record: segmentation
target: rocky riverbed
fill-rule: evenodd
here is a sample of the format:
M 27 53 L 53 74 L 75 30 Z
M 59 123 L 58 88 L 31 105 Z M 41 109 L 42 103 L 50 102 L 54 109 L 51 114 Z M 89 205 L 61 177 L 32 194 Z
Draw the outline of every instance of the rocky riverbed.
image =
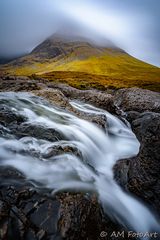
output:
M 104 131 L 107 124 L 107 120 L 104 114 L 98 115 L 79 112 L 70 104 L 70 100 L 75 99 L 101 108 L 108 111 L 119 118 L 123 121 L 127 120 L 131 125 L 133 131 L 136 135 L 141 145 L 139 154 L 135 157 L 130 159 L 123 159 L 117 162 L 114 168 L 115 179 L 124 190 L 131 193 L 140 199 L 151 208 L 159 218 L 160 212 L 160 107 L 160 93 L 135 88 L 104 92 L 93 90 L 82 91 L 65 85 L 59 85 L 53 84 L 42 79 L 36 80 L 23 77 L 11 77 L 5 77 L 0 79 L 0 91 L 4 93 L 9 91 L 16 92 L 30 92 L 35 95 L 47 100 L 55 106 L 65 110 L 74 114 L 80 118 L 94 123 Z M 69 193 L 60 193 L 53 197 L 49 190 L 38 188 L 33 183 L 26 179 L 22 173 L 10 167 L 0 167 L 0 174 L 1 181 L 0 188 L 0 222 L 1 228 L 0 235 L 0 239 L 4 240 L 13 239 L 38 240 L 46 239 L 50 240 L 55 239 L 87 239 L 92 240 L 102 239 L 101 232 L 107 232 L 108 236 L 103 237 L 103 239 L 118 239 L 114 237 L 109 237 L 113 231 L 124 230 L 121 226 L 108 218 L 104 214 L 95 194 Z M 6 107 L 4 102 L 0 107 L 0 136 L 9 136 L 11 130 L 18 139 L 28 136 L 39 138 L 45 141 L 53 141 L 64 138 L 59 133 L 50 129 L 28 125 L 25 122 L 24 116 L 16 114 L 13 109 Z M 79 150 L 68 146 L 59 146 L 51 149 L 48 153 L 48 157 L 66 152 L 74 152 L 75 155 L 80 155 Z M 34 151 L 30 154 L 37 157 Z

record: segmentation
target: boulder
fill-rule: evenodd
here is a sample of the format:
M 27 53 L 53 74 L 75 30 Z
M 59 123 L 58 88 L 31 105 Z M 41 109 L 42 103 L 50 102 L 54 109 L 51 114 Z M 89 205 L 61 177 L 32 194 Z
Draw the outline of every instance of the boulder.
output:
M 140 151 L 139 155 L 137 157 L 130 161 L 130 165 L 128 175 L 128 181 L 127 188 L 141 198 L 153 206 L 160 212 L 160 197 L 159 199 L 160 193 L 160 114 L 148 112 L 141 114 L 139 118 L 133 121 L 132 125 L 137 136 L 141 144 Z
M 58 141 L 63 139 L 63 140 L 67 139 L 63 136 L 64 135 L 55 129 L 51 128 L 46 128 L 45 126 L 39 125 L 34 125 L 30 123 L 24 123 L 20 125 L 16 127 L 18 128 L 13 129 L 13 133 L 19 138 L 25 137 L 26 136 L 33 137 L 39 139 L 47 140 L 53 142 Z
M 128 89 L 121 89 L 115 92 L 114 97 L 114 101 L 115 105 L 116 105 L 124 111 L 136 111 L 141 113 L 145 111 L 147 111 L 160 112 L 160 93 L 142 89 L 138 88 L 132 88 Z
M 58 107 L 66 109 L 72 109 L 71 105 L 70 105 L 68 100 L 61 91 L 57 89 L 52 89 L 46 88 L 44 89 L 39 91 L 35 90 L 37 91 L 33 91 L 31 92 L 37 96 L 39 96 L 48 100 L 49 102 Z
M 11 110 L 11 108 L 2 103 L 0 106 L 0 122 L 3 126 L 8 127 L 9 124 L 18 124 L 16 125 L 20 124 L 25 121 L 25 117 L 19 114 L 16 114 L 18 113 L 13 111 L 15 110 Z
M 75 146 L 67 144 L 68 143 L 62 144 L 62 143 L 58 145 L 55 145 L 51 147 L 48 150 L 47 148 L 47 153 L 43 154 L 43 158 L 47 158 L 46 159 L 60 155 L 68 153 L 69 154 L 73 154 L 77 156 L 78 157 L 82 158 L 82 155 L 79 149 Z
M 141 144 L 140 149 L 138 156 L 128 160 L 122 160 L 118 162 L 115 167 L 115 177 L 121 186 L 132 193 L 136 196 L 143 200 L 147 203 L 158 212 L 160 211 L 160 161 L 160 114 L 151 112 L 145 112 L 136 116 L 137 118 L 134 117 L 131 122 L 132 128 Z
M 11 185 L 7 187 L 2 187 L 1 185 L 0 192 L 0 239 L 3 240 L 9 239 L 10 240 L 33 240 L 58 239 L 57 227 L 58 216 L 59 204 L 58 200 L 52 198 L 45 194 L 41 192 L 36 191 L 32 188 L 27 187 L 27 183 L 26 186 L 19 186 Z
M 60 194 L 55 197 L 51 196 L 47 191 L 35 190 L 33 186 L 22 185 L 0 186 L 0 239 L 3 240 L 9 239 L 10 240 L 57 240 L 64 239 L 69 240 L 76 239 L 81 240 L 85 239 L 92 240 L 102 239 L 109 240 L 116 240 L 116 237 L 109 237 L 113 231 L 122 231 L 122 228 L 105 217 L 101 208 L 99 205 L 95 196 L 84 195 L 80 193 L 74 194 L 70 194 L 66 193 Z M 125 239 L 123 237 L 119 237 L 119 240 Z
M 76 240 L 74 239 L 82 240 L 86 239 L 91 240 L 102 240 L 100 239 L 109 240 L 116 240 L 118 237 L 111 236 L 113 232 L 124 231 L 124 229 L 113 222 L 109 220 L 107 216 L 104 216 L 103 211 L 100 206 L 95 195 L 84 195 L 80 193 L 74 194 L 64 193 L 60 195 L 60 207 L 59 214 L 58 229 L 63 239 L 70 240 Z M 126 238 L 125 239 L 129 240 L 126 233 L 124 233 Z M 118 239 L 120 240 L 124 239 L 124 238 L 119 236 Z
M 32 91 L 32 93 L 47 100 L 52 104 L 55 106 L 66 110 L 80 118 L 91 122 L 97 125 L 103 129 L 104 130 L 106 129 L 107 121 L 107 120 L 104 114 L 100 115 L 92 114 L 90 114 L 83 112 L 77 110 L 73 107 L 71 105 L 68 98 L 62 93 L 59 89 L 47 88 L 39 91 Z M 80 94 L 76 95 L 79 96 L 79 95 Z
M 103 92 L 96 90 L 79 90 L 70 86 L 65 85 L 61 84 L 56 84 L 58 85 L 49 86 L 59 89 L 66 97 L 70 99 L 74 99 L 79 100 L 84 102 L 89 103 L 95 106 L 103 109 L 112 113 L 115 113 L 117 109 L 113 101 L 113 97 L 111 94 L 104 92 Z

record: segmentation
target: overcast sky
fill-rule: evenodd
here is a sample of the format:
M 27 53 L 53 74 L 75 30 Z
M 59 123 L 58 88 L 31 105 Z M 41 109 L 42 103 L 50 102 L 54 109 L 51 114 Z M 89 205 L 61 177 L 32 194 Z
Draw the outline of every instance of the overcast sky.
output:
M 105 45 L 108 39 L 114 42 L 117 46 L 122 48 L 130 54 L 138 58 L 155 65 L 160 66 L 160 0 L 0 0 L 0 58 L 5 57 L 10 57 L 30 52 L 32 49 L 49 36 L 55 32 L 60 31 L 66 34 L 74 35 L 77 34 L 84 37 L 90 38 L 98 43 Z

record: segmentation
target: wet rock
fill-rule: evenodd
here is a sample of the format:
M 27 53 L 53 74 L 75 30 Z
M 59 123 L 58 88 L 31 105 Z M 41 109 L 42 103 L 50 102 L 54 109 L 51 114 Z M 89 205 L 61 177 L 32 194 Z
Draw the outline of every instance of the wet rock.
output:
M 52 240 L 69 239 L 67 240 L 83 239 L 94 240 L 101 239 L 101 232 L 107 232 L 109 236 L 113 230 L 116 231 L 123 229 L 104 217 L 104 216 L 95 196 L 85 196 L 81 194 L 69 194 L 67 193 L 59 194 L 55 199 L 48 194 L 41 192 L 35 191 L 34 188 L 11 186 L 9 187 L 1 187 L 0 190 L 0 240 L 13 239 L 28 240 Z M 114 240 L 117 238 L 110 238 L 106 236 L 103 238 L 107 240 L 109 239 Z
M 49 84 L 46 80 L 42 79 L 35 80 L 25 77 L 20 77 L 8 76 L 3 78 L 3 80 L 0 84 L 0 90 L 4 91 L 27 91 L 31 92 L 37 96 L 41 97 L 47 100 L 52 104 L 57 107 L 64 109 L 83 119 L 94 123 L 99 126 L 105 131 L 106 125 L 106 120 L 104 115 L 98 115 L 85 113 L 78 111 L 70 105 L 69 100 L 74 98 L 86 102 L 93 104 L 98 107 L 101 107 L 109 111 L 115 112 L 118 111 L 115 107 L 113 103 L 112 96 L 111 94 L 103 93 L 99 91 L 94 90 L 90 90 L 82 91 L 65 85 L 59 84 L 60 85 Z M 10 115 L 12 111 L 8 107 L 8 112 Z M 11 115 L 10 119 L 15 119 Z M 52 87 L 49 88 L 47 87 L 51 85 Z M 3 115 L 2 120 L 3 122 Z
M 159 112 L 160 100 L 160 94 L 155 92 L 134 88 L 130 89 L 124 89 L 117 91 L 115 100 L 119 106 L 126 110 L 126 117 L 129 122 L 141 145 L 139 155 L 131 159 L 127 160 L 122 160 L 117 163 L 114 169 L 115 173 L 115 178 L 120 185 L 126 190 L 131 192 L 147 203 L 158 212 L 160 211 L 160 169 L 160 163 L 159 159 L 160 155 L 160 116 Z
M 131 123 L 133 130 L 141 143 L 139 155 L 129 160 L 123 160 L 118 162 L 115 167 L 115 177 L 121 186 L 134 194 L 147 203 L 152 207 L 159 212 L 160 210 L 160 163 L 159 159 L 160 153 L 160 113 L 146 112 L 137 116 L 137 118 L 133 118 Z
M 70 109 L 71 107 L 71 105 L 70 105 L 68 100 L 60 90 L 56 89 L 51 89 L 47 88 L 39 91 L 32 91 L 32 93 L 38 96 L 40 96 L 46 99 L 56 106 L 59 107 L 67 109 Z
M 7 185 L 12 183 L 16 183 L 17 181 L 21 183 L 22 183 L 25 178 L 24 177 L 22 173 L 21 173 L 17 170 L 13 168 L 9 167 L 1 166 L 0 171 L 0 176 L 1 186 Z
M 127 121 L 131 123 L 139 117 L 140 113 L 136 111 L 129 111 L 127 112 L 126 113 L 126 119 L 129 120 Z
M 82 158 L 82 155 L 78 148 L 75 146 L 67 144 L 62 144 L 61 142 L 61 145 L 57 145 L 53 146 L 47 150 L 47 153 L 43 154 L 44 159 L 45 158 L 49 158 L 64 154 L 68 153 L 69 154 L 73 154 L 77 156 L 78 157 Z
M 0 222 L 2 222 L 5 217 L 6 219 L 9 213 L 9 210 L 8 205 L 5 201 L 1 201 L 0 199 Z
M 10 130 L 2 125 L 0 123 L 0 137 L 3 137 L 7 139 L 8 137 L 8 139 L 12 139 L 12 135 L 10 134 Z M 4 124 L 3 122 L 2 124 Z
M 13 111 L 15 110 L 11 110 L 11 108 L 3 104 L 1 104 L 0 107 L 0 122 L 3 126 L 8 127 L 8 124 L 15 123 L 15 124 L 19 124 L 25 121 L 25 117 L 24 117 L 19 114 L 16 114 L 18 113 Z
M 90 196 L 79 194 L 64 194 L 66 193 L 60 195 L 60 199 L 61 203 L 60 208 L 58 225 L 58 229 L 63 239 L 70 240 L 76 240 L 74 239 L 82 240 L 86 239 L 91 240 L 98 240 L 102 239 L 109 240 L 116 240 L 116 237 L 111 237 L 112 232 L 114 231 L 116 232 L 124 230 L 119 226 L 115 223 L 111 222 L 106 216 L 104 216 L 103 212 L 95 196 Z M 120 237 L 119 237 L 118 240 L 125 239 Z M 127 236 L 126 239 L 130 239 Z
M 123 160 L 119 160 L 115 165 L 113 169 L 114 170 L 115 178 L 116 181 L 123 189 L 128 191 L 127 187 L 128 181 L 128 175 L 130 163 L 130 160 L 126 159 L 128 160 L 125 159 Z
M 160 112 L 160 93 L 142 89 L 138 88 L 131 88 L 129 89 L 122 89 L 117 91 L 114 96 L 114 103 L 124 111 L 134 111 L 141 112 L 147 111 Z
M 88 114 L 88 113 L 81 112 L 77 110 L 73 107 L 71 105 L 68 98 L 58 89 L 47 88 L 40 91 L 32 91 L 32 93 L 45 99 L 46 99 L 55 106 L 62 108 L 85 120 L 89 121 L 96 124 L 104 130 L 106 129 L 107 121 L 105 115 Z M 80 94 L 76 95 L 79 96 L 79 95 Z
M 8 215 L 6 212 L 6 216 L 2 218 L 4 219 L 0 220 L 0 239 L 4 240 L 7 239 L 7 235 L 8 225 L 8 218 L 7 220 Z
M 82 112 L 79 112 L 79 111 L 75 109 L 74 112 L 78 117 L 85 120 L 93 123 L 103 130 L 103 131 L 107 131 L 106 130 L 108 124 L 107 122 L 107 118 L 104 114 L 98 115 L 94 114 L 90 114 Z
M 116 107 L 113 101 L 113 96 L 110 94 L 96 90 L 79 90 L 70 86 L 65 85 L 61 84 L 57 84 L 59 85 L 49 86 L 59 89 L 67 98 L 71 99 L 75 99 L 88 103 L 92 104 L 97 107 L 102 108 L 105 110 L 110 111 L 108 112 L 116 113 L 117 108 Z
M 119 229 L 115 224 L 104 218 L 103 213 L 95 197 L 90 198 L 81 194 L 60 194 L 55 198 L 50 197 L 50 195 L 35 191 L 33 187 L 29 188 L 25 186 L 21 187 L 14 186 L 7 187 L 0 187 L 0 229 L 1 227 L 0 235 L 0 239 L 4 240 L 9 239 L 14 239 L 35 240 L 40 239 L 38 240 L 66 239 L 70 240 L 75 239 L 85 239 L 94 240 L 101 239 L 100 235 L 102 231 L 106 231 L 108 234 L 114 229 L 115 231 Z M 103 239 L 114 239 L 116 238 L 105 238 Z
M 156 113 L 151 113 L 143 113 L 138 119 L 134 120 L 132 124 L 135 132 L 141 144 L 140 151 L 139 155 L 131 161 L 130 160 L 130 165 L 128 175 L 128 182 L 127 186 L 129 190 L 137 195 L 153 206 L 159 211 L 160 211 L 160 166 L 159 155 L 160 157 L 160 114 Z
M 51 128 L 47 128 L 41 125 L 34 125 L 29 123 L 25 123 L 23 124 L 22 124 L 15 129 L 14 134 L 20 138 L 26 136 L 34 137 L 34 138 L 47 140 L 53 142 L 58 141 L 63 139 L 64 141 L 66 138 L 60 132 L 55 129 Z
M 17 188 L 16 186 L 5 188 L 0 188 L 0 239 L 4 240 L 9 239 L 31 240 L 36 240 L 57 239 L 53 238 L 57 233 L 57 228 L 58 214 L 59 204 L 58 200 L 49 197 L 42 193 L 26 187 L 21 188 Z

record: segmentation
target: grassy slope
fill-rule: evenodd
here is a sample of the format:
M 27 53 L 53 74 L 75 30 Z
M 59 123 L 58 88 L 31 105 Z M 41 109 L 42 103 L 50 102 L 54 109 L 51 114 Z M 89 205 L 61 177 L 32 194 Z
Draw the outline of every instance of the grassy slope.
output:
M 138 60 L 123 52 L 114 52 L 110 54 L 107 51 L 105 56 L 104 52 L 102 56 L 91 56 L 84 59 L 79 59 L 73 54 L 68 55 L 63 57 L 63 58 L 44 60 L 40 62 L 38 58 L 34 58 L 30 55 L 21 59 L 21 64 L 6 65 L 6 67 L 2 70 L 13 75 L 30 75 L 35 74 L 44 78 L 57 82 L 67 83 L 74 87 L 81 88 L 88 88 L 92 87 L 102 89 L 104 89 L 108 87 L 113 88 L 131 87 L 135 86 L 144 88 L 156 91 L 160 91 L 160 68 L 158 68 Z

